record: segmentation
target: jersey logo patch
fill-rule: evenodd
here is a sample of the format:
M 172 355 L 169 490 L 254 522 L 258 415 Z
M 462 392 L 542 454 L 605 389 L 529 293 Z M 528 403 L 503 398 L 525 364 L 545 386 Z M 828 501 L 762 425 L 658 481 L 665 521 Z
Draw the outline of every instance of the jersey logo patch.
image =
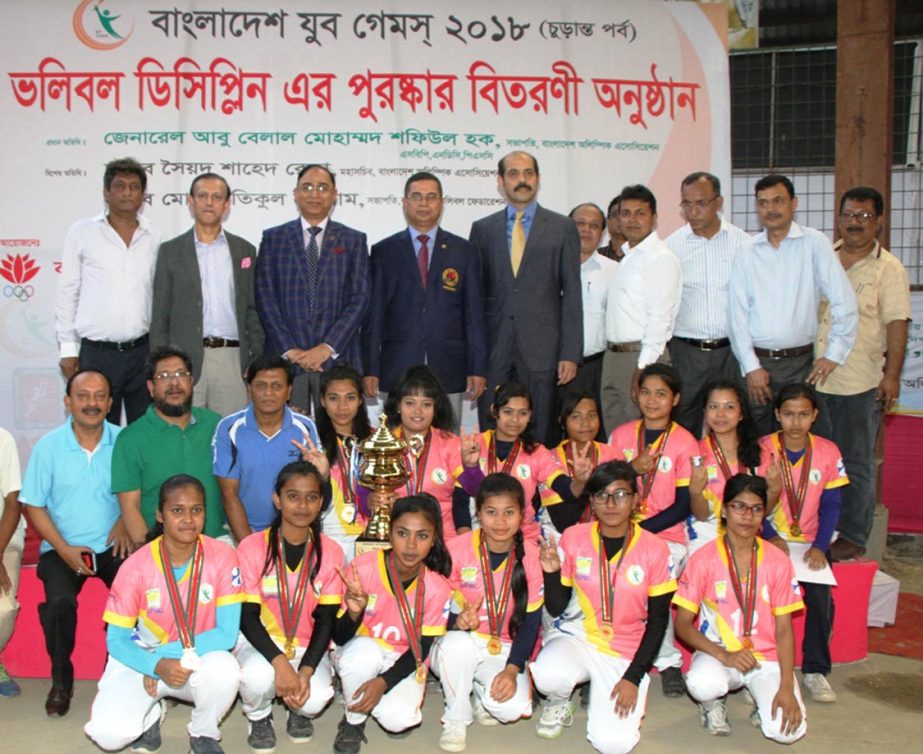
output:
M 531 472 L 530 467 L 526 464 L 519 464 L 516 468 L 516 472 L 518 477 L 523 480 L 529 479 Z
M 161 593 L 159 588 L 154 588 L 146 591 L 145 595 L 147 606 L 148 611 L 160 611 L 162 607 L 161 598 Z
M 262 578 L 261 589 L 264 594 L 272 596 L 277 596 L 278 592 L 278 581 L 276 575 L 267 575 Z
M 645 572 L 642 566 L 636 564 L 629 567 L 626 572 L 626 578 L 629 583 L 636 586 L 642 584 L 645 576 Z M 671 562 L 671 576 L 672 574 L 672 560 Z
M 590 577 L 592 562 L 592 558 L 588 557 L 576 557 L 576 574 L 577 578 L 585 579 Z
M 661 456 L 658 466 L 659 471 L 663 473 L 668 473 L 673 467 L 672 461 L 669 457 L 665 456 Z
M 235 566 L 231 572 L 231 585 L 236 588 L 242 587 L 242 578 L 241 573 L 239 567 Z
M 476 583 L 478 572 L 478 568 L 474 566 L 465 566 L 461 568 L 461 582 L 466 585 L 472 585 Z
M 812 484 L 819 484 L 821 480 L 821 471 L 815 468 L 811 468 L 809 475 L 809 479 Z
M 202 583 L 199 589 L 199 604 L 209 604 L 214 598 L 214 589 L 213 585 L 206 583 Z
M 366 613 L 370 614 L 374 613 L 377 600 L 377 594 L 369 594 L 368 596 L 366 608 Z
M 717 480 L 718 470 L 717 466 L 713 465 L 708 465 L 706 468 L 707 473 L 707 477 L 709 481 L 714 481 L 716 478 Z
M 719 603 L 727 603 L 727 582 L 722 580 L 715 583 L 715 587 L 716 601 Z
M 770 601 L 770 596 L 768 586 L 767 584 L 763 584 L 761 591 L 761 597 L 764 602 L 768 604 Z
M 444 484 L 447 480 L 447 473 L 445 469 L 439 468 L 435 468 L 432 473 L 432 480 L 437 484 Z

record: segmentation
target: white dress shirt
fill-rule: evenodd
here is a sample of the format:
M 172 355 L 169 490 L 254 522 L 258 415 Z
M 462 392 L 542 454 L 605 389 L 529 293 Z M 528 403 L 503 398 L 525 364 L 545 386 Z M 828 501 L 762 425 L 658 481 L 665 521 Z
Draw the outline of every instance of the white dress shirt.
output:
M 203 333 L 205 337 L 215 337 L 233 340 L 239 339 L 235 307 L 235 293 L 233 277 L 233 266 L 228 242 L 222 230 L 213 242 L 208 243 L 200 241 L 196 234 L 195 241 L 195 248 L 202 285 L 203 319 Z
M 606 309 L 606 340 L 612 343 L 641 342 L 642 346 L 638 361 L 638 369 L 658 360 L 672 335 L 674 322 L 678 311 L 682 285 L 682 271 L 677 257 L 653 231 L 641 243 L 630 249 L 627 242 L 621 246 L 626 255 L 617 266 L 609 285 Z
M 79 356 L 81 338 L 100 341 L 123 342 L 136 339 L 148 333 L 151 315 L 153 277 L 160 236 L 145 217 L 138 215 L 138 225 L 127 248 L 122 238 L 109 223 L 105 212 L 95 217 L 77 221 L 69 230 L 65 240 L 55 306 L 56 333 L 62 358 Z
M 584 335 L 584 357 L 593 356 L 605 350 L 606 346 L 605 324 L 608 286 L 619 264 L 595 251 L 581 265 L 580 272 L 582 292 Z
M 329 223 L 329 216 L 316 225 L 312 226 L 303 216 L 300 218 L 303 231 L 303 248 L 307 249 L 311 236 L 308 229 L 314 227 L 321 228 L 320 232 L 316 236 L 316 240 L 318 247 L 318 259 L 322 249 L 327 224 Z
M 729 282 L 736 254 L 741 250 L 749 248 L 752 242 L 750 236 L 743 230 L 721 219 L 720 229 L 711 239 L 695 234 L 688 223 L 669 236 L 665 242 L 678 258 L 682 269 L 682 292 L 679 308 L 674 327 L 674 335 L 699 340 L 718 340 L 728 337 L 727 308 Z

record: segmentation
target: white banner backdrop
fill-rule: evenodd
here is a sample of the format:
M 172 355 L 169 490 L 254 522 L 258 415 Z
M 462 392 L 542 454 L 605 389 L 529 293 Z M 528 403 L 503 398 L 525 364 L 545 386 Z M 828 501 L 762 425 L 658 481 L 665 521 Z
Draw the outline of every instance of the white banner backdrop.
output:
M 192 223 L 184 200 L 193 176 L 208 170 L 225 175 L 233 190 L 233 204 L 225 226 L 258 245 L 262 229 L 296 217 L 292 193 L 298 168 L 308 162 L 327 163 L 337 175 L 339 198 L 335 219 L 365 231 L 371 243 L 403 227 L 400 204 L 405 178 L 421 169 L 441 177 L 446 197 L 443 227 L 465 236 L 472 221 L 504 205 L 496 186 L 496 160 L 517 147 L 537 155 L 541 172 L 540 203 L 563 213 L 584 200 L 605 206 L 627 183 L 646 183 L 660 199 L 659 225 L 662 236 L 679 226 L 679 183 L 692 170 L 709 169 L 730 186 L 727 14 L 723 5 L 607 0 L 565 4 L 543 0 L 497 2 L 279 1 L 46 0 L 0 5 L 3 133 L 0 149 L 5 191 L 0 228 L 0 353 L 4 386 L 0 423 L 15 433 L 24 459 L 35 440 L 63 419 L 62 392 L 53 324 L 53 304 L 61 246 L 70 223 L 102 211 L 102 168 L 109 159 L 132 155 L 146 166 L 149 176 L 146 214 L 169 239 Z

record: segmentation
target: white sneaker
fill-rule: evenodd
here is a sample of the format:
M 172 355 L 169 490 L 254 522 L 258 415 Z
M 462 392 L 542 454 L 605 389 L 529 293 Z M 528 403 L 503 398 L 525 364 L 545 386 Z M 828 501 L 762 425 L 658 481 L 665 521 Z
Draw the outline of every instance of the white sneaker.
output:
M 439 740 L 439 745 L 441 750 L 447 752 L 463 752 L 466 747 L 466 725 L 463 721 L 448 720 L 443 723 L 443 731 Z
M 824 703 L 832 703 L 836 701 L 837 695 L 830 685 L 825 676 L 819 673 L 806 673 L 803 677 L 803 684 L 809 690 L 814 701 Z
M 741 699 L 747 704 L 752 705 L 756 704 L 755 700 L 748 688 L 745 685 L 740 692 Z
M 725 699 L 718 699 L 711 702 L 705 703 L 699 703 L 701 720 L 703 725 L 710 734 L 716 736 L 728 736 L 731 732 L 731 727 L 727 719 L 727 713 Z
M 475 695 L 472 707 L 474 719 L 480 726 L 487 727 L 499 726 L 500 722 L 486 710 L 479 698 Z
M 569 699 L 562 702 L 547 702 L 543 705 L 542 714 L 536 726 L 536 732 L 538 736 L 548 739 L 556 739 L 562 735 L 564 727 L 570 727 L 573 723 L 573 701 Z

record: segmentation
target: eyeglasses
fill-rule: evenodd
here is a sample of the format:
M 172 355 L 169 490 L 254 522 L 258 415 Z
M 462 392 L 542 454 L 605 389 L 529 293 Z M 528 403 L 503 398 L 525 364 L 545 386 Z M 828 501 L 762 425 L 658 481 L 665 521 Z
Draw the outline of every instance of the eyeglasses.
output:
M 707 200 L 683 201 L 679 205 L 683 212 L 687 212 L 694 208 L 700 210 L 704 210 L 712 203 L 719 198 L 720 195 L 716 195 Z
M 613 492 L 609 492 L 605 490 L 599 492 L 592 495 L 592 501 L 601 506 L 605 506 L 611 503 L 616 506 L 622 505 L 630 501 L 633 497 L 634 493 L 628 490 L 622 489 L 618 489 Z
M 162 381 L 175 380 L 180 381 L 188 379 L 192 377 L 192 373 L 186 370 L 177 370 L 173 372 L 165 371 L 158 373 L 153 376 L 153 381 L 158 382 Z
M 328 184 L 320 184 L 316 185 L 308 183 L 298 185 L 298 190 L 304 193 L 311 194 L 315 193 L 323 195 L 332 191 L 333 187 Z
M 409 202 L 416 204 L 420 204 L 424 202 L 431 203 L 435 203 L 441 200 L 441 195 L 434 193 L 430 193 L 425 195 L 415 192 L 406 197 Z
M 857 221 L 861 224 L 865 224 L 876 217 L 875 213 L 868 211 L 853 212 L 849 211 L 844 211 L 840 213 L 840 218 L 846 222 Z
M 745 516 L 749 514 L 753 516 L 762 516 L 766 510 L 766 505 L 761 503 L 752 505 L 749 505 L 743 501 L 733 500 L 726 504 L 726 506 L 740 516 Z

